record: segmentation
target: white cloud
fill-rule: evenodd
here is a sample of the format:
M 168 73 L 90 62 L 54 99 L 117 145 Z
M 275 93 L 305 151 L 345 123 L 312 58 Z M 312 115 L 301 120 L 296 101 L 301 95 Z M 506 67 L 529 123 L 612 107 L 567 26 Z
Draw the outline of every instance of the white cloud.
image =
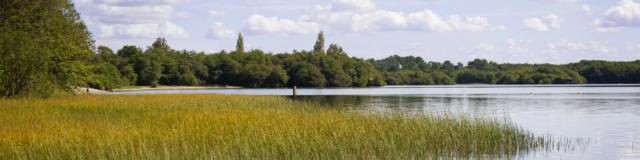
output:
M 104 4 L 96 4 L 89 13 L 96 16 L 98 20 L 104 23 L 113 24 L 125 24 L 144 23 L 148 23 L 155 22 L 159 20 L 164 20 L 169 19 L 170 15 L 173 11 L 173 8 L 169 5 L 154 5 L 132 6 L 120 6 Z
M 189 38 L 190 36 L 182 27 L 178 26 L 172 22 L 167 19 L 164 23 L 158 24 L 120 24 L 108 25 L 102 24 L 99 26 L 100 34 L 99 34 L 101 38 L 154 38 L 160 36 L 170 38 Z
M 496 48 L 495 47 L 486 43 L 481 43 L 477 45 L 474 48 L 475 51 L 492 51 Z
M 496 25 L 498 26 L 494 26 L 490 27 L 490 30 L 497 31 L 502 31 L 506 30 L 506 27 L 503 25 Z
M 467 17 L 464 21 L 462 20 L 461 19 L 459 15 L 451 15 L 448 20 L 449 24 L 454 28 L 458 30 L 465 31 L 482 31 L 489 26 L 488 19 L 485 17 Z
M 627 50 L 630 51 L 640 51 L 640 44 L 634 44 L 627 42 L 626 47 Z
M 217 39 L 229 39 L 234 37 L 236 33 L 234 30 L 226 28 L 221 22 L 217 22 L 212 26 L 211 26 L 208 34 L 207 35 L 208 38 Z
M 166 20 L 164 25 L 161 25 L 162 33 L 164 37 L 173 38 L 188 38 L 191 36 L 184 30 L 185 29 L 181 27 L 168 20 Z
M 329 5 L 324 5 L 326 6 L 320 5 L 319 5 L 315 7 L 319 10 L 326 11 L 341 12 L 345 12 L 352 11 L 358 12 L 371 11 L 375 9 L 376 7 L 375 3 L 374 3 L 369 0 L 335 0 Z
M 581 9 L 580 7 L 582 13 L 586 15 L 591 15 L 593 12 L 590 6 L 586 4 L 581 5 Z
M 610 8 L 605 11 L 603 15 L 604 16 L 602 20 L 597 20 L 593 22 L 596 26 L 596 31 L 602 32 L 613 31 L 618 31 L 625 27 L 640 27 L 640 3 L 637 3 L 632 0 L 622 0 L 617 5 Z
M 561 40 L 560 42 L 553 44 L 548 44 L 548 49 L 553 52 L 557 52 L 566 51 L 572 52 L 579 51 L 591 53 L 596 53 L 603 54 L 615 52 L 618 50 L 611 48 L 607 47 L 605 43 L 597 41 L 590 41 L 587 43 L 583 43 L 573 42 L 565 40 Z
M 417 12 L 411 13 L 409 14 L 407 18 L 409 21 L 409 25 L 410 29 L 415 30 L 421 31 L 436 32 L 447 32 L 452 30 L 452 27 L 438 15 L 433 12 L 433 11 L 425 9 L 425 10 Z
M 364 14 L 357 14 L 353 15 L 353 19 L 352 30 L 358 32 L 372 32 L 384 30 L 392 30 L 400 28 L 403 28 L 407 26 L 407 19 L 404 17 L 404 13 L 400 12 L 387 11 L 383 10 L 377 10 L 377 11 L 362 13 Z
M 159 36 L 163 36 L 169 38 L 188 38 L 189 35 L 184 28 L 172 22 L 171 18 L 189 17 L 191 15 L 187 12 L 178 12 L 174 11 L 172 4 L 183 2 L 180 0 L 159 0 L 155 1 L 139 0 L 81 0 L 76 2 L 77 7 L 83 14 L 84 19 L 90 20 L 90 25 L 97 25 L 99 30 L 98 38 L 154 38 Z
M 295 21 L 287 19 L 275 17 L 266 17 L 262 15 L 258 14 L 253 14 L 248 19 L 248 26 L 247 31 L 250 33 L 259 34 L 270 33 L 293 34 L 310 34 L 318 32 L 320 29 L 319 24 L 314 22 L 302 21 Z
M 475 16 L 466 17 L 464 16 L 453 14 L 446 17 L 441 16 L 428 9 L 420 11 L 407 13 L 400 11 L 395 11 L 380 9 L 376 9 L 376 4 L 369 0 L 335 0 L 327 5 L 316 5 L 316 10 L 313 14 L 300 16 L 297 21 L 287 19 L 278 17 L 267 17 L 260 15 L 252 15 L 249 19 L 248 31 L 251 33 L 268 33 L 305 34 L 322 29 L 328 32 L 349 34 L 402 31 L 433 32 L 468 31 L 481 31 L 488 30 L 499 31 L 507 29 L 504 25 L 495 26 L 491 26 L 487 17 Z M 294 24 L 290 28 L 280 23 Z
M 549 23 L 551 28 L 556 29 L 558 29 L 560 26 L 560 22 L 564 21 L 560 18 L 554 13 L 550 13 L 549 15 L 543 17 L 543 19 Z
M 602 25 L 602 23 L 599 19 L 595 19 L 597 20 L 594 20 L 593 24 L 596 28 L 594 29 L 598 32 L 617 32 L 621 30 L 622 30 L 623 27 L 617 26 L 608 26 Z
M 218 16 L 224 16 L 225 14 L 225 12 L 223 11 L 218 11 L 211 9 L 213 10 L 209 10 L 208 13 L 210 16 L 215 16 L 213 17 Z
M 528 18 L 523 21 L 523 25 L 528 29 L 543 32 L 549 31 L 552 29 L 559 29 L 560 25 L 560 23 L 564 20 L 560 18 L 554 13 L 549 13 L 551 14 L 542 17 L 542 19 L 533 17 L 534 18 Z
M 530 43 L 533 41 L 529 40 L 515 40 L 511 38 L 508 39 L 504 41 L 507 45 L 507 50 L 506 48 L 507 53 L 516 54 L 520 54 L 527 53 L 528 51 L 528 49 L 526 48 L 519 47 L 520 44 L 526 43 Z
M 470 17 L 465 17 L 454 14 L 443 17 L 428 9 L 420 11 L 407 13 L 400 11 L 393 11 L 381 9 L 376 9 L 376 4 L 368 0 L 334 0 L 331 4 L 325 5 L 316 5 L 316 13 L 309 15 L 303 15 L 300 19 L 316 22 L 320 24 L 330 32 L 347 33 L 347 34 L 356 33 L 384 32 L 401 31 L 436 32 L 465 31 L 473 31 L 496 30 L 498 31 L 507 29 L 503 26 L 491 26 L 487 17 L 474 16 Z
M 545 32 L 550 30 L 551 29 L 538 18 L 528 18 L 530 19 L 525 19 L 523 22 L 523 24 L 527 29 L 534 30 L 538 31 Z

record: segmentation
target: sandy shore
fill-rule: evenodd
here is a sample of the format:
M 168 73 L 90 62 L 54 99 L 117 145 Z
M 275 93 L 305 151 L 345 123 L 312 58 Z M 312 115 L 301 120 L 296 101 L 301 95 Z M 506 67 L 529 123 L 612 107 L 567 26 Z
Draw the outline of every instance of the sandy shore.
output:
M 150 90 L 171 90 L 192 89 L 210 89 L 231 88 L 241 88 L 243 87 L 233 86 L 160 86 L 153 88 L 149 86 L 135 86 L 135 88 L 125 88 L 115 89 L 111 91 L 108 91 L 91 88 L 81 87 L 76 88 L 75 91 L 76 94 L 98 93 L 114 92 L 129 91 Z
M 233 86 L 160 86 L 153 88 L 149 86 L 139 86 L 141 87 L 133 88 L 127 88 L 115 89 L 112 91 L 128 91 L 147 90 L 172 90 L 191 89 L 211 89 L 230 88 L 241 88 L 243 87 Z

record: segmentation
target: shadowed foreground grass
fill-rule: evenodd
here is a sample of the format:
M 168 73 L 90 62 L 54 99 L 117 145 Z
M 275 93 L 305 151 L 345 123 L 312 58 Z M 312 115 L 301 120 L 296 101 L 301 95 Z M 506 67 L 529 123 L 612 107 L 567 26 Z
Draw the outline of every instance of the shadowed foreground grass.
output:
M 504 120 L 475 118 L 462 116 L 440 115 L 410 115 L 398 113 L 355 113 L 339 109 L 292 101 L 287 97 L 267 96 L 243 96 L 192 94 L 171 95 L 87 95 L 47 99 L 0 99 L 0 159 L 187 159 L 226 159 L 230 158 L 301 159 L 374 159 L 397 158 L 401 159 L 428 158 L 510 157 L 540 149 L 549 144 L 543 138 L 535 136 Z

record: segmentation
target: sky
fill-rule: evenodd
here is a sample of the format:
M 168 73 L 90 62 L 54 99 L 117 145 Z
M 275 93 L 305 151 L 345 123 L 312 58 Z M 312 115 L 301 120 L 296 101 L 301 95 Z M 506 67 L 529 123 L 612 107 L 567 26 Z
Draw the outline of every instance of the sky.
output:
M 341 45 L 350 56 L 379 59 L 393 55 L 408 56 L 419 56 L 428 61 L 439 61 L 466 62 L 479 57 L 501 63 L 549 63 L 558 64 L 576 62 L 584 59 L 591 60 L 629 61 L 640 59 L 640 0 L 430 0 L 72 0 L 86 25 L 92 33 L 97 45 L 105 45 L 116 51 L 126 44 L 146 48 L 158 37 L 165 37 L 172 49 L 202 51 L 209 53 L 234 50 L 238 33 L 243 33 L 246 49 L 258 49 L 275 54 L 300 50 L 312 50 L 319 31 L 324 31 L 326 47 L 333 43 Z

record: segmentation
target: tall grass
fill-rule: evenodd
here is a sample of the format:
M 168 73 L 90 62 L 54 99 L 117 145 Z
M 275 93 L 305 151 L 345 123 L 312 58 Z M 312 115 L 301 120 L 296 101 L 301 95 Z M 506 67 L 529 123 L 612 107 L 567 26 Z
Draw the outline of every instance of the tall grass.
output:
M 295 102 L 286 97 L 266 96 L 245 96 L 190 94 L 171 95 L 89 95 L 44 99 L 0 99 L 0 159 L 241 159 L 254 158 L 277 159 L 388 159 L 498 157 L 509 157 L 543 148 L 549 144 L 544 138 L 537 137 L 504 120 L 478 118 L 456 115 L 411 115 L 399 113 L 358 113 L 301 102 Z

